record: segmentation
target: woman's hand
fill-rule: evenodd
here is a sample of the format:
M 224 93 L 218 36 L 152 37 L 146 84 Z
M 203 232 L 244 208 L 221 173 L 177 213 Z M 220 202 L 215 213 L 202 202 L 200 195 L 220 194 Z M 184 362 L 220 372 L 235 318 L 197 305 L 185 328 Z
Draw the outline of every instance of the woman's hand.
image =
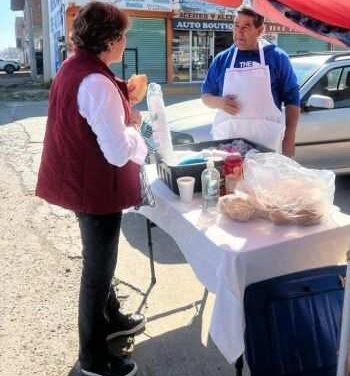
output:
M 141 113 L 137 110 L 135 109 L 131 109 L 130 124 L 131 125 L 136 129 L 138 130 L 140 127 L 142 123 L 142 118 Z

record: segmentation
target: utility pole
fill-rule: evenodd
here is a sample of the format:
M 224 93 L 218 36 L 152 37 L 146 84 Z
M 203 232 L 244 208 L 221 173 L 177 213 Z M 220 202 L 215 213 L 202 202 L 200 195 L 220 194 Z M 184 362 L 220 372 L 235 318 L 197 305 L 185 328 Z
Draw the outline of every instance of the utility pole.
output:
M 37 80 L 37 69 L 35 51 L 34 39 L 33 24 L 32 4 L 32 0 L 25 0 L 26 13 L 27 17 L 27 22 L 29 41 L 30 59 L 31 75 L 33 80 Z
M 43 76 L 44 82 L 49 82 L 51 78 L 51 56 L 50 37 L 49 33 L 50 33 L 49 19 L 48 0 L 41 0 L 42 20 L 43 45 Z

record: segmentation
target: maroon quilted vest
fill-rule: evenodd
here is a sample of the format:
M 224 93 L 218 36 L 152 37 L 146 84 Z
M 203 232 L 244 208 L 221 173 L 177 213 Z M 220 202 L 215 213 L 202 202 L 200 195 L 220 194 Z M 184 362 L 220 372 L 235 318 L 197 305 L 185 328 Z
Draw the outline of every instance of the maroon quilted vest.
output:
M 48 117 L 43 149 L 36 190 L 36 195 L 51 203 L 73 211 L 94 214 L 107 214 L 121 211 L 123 209 L 139 204 L 141 200 L 139 174 L 139 166 L 130 161 L 122 167 L 117 167 L 108 163 L 103 154 L 97 142 L 96 136 L 85 119 L 79 114 L 77 100 L 79 85 L 86 76 L 93 73 L 103 74 L 114 83 L 116 89 L 120 93 L 125 111 L 125 123 L 129 124 L 130 112 L 127 89 L 125 82 L 116 78 L 106 65 L 94 55 L 82 50 L 78 50 L 75 55 L 68 59 L 59 70 L 53 82 L 50 93 Z

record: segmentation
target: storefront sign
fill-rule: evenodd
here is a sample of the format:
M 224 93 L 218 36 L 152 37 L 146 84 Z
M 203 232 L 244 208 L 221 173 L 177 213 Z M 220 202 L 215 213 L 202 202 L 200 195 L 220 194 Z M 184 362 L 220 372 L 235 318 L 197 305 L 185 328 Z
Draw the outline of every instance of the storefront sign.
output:
M 179 19 L 173 19 L 173 29 L 180 30 L 204 30 L 209 31 L 207 30 L 220 31 L 232 31 L 232 26 L 233 26 L 232 22 L 215 21 L 205 20 L 199 20 Z
M 116 0 L 112 2 L 120 8 L 129 9 L 149 10 L 152 11 L 171 11 L 172 9 L 172 0 Z
M 230 14 L 216 13 L 202 13 L 182 12 L 175 13 L 177 17 L 178 18 L 184 18 L 194 20 L 215 20 L 228 21 L 232 21 L 234 17 L 234 13 Z
M 205 13 L 209 12 L 216 13 L 220 12 L 222 13 L 229 12 L 229 13 L 233 11 L 233 9 L 232 8 L 228 8 L 201 0 L 173 0 L 174 8 L 174 10 L 181 10 L 187 12 L 200 12 Z
M 295 31 L 283 25 L 278 24 L 276 23 L 266 22 L 265 25 L 265 33 L 269 34 L 278 33 L 289 33 L 293 32 L 294 33 Z

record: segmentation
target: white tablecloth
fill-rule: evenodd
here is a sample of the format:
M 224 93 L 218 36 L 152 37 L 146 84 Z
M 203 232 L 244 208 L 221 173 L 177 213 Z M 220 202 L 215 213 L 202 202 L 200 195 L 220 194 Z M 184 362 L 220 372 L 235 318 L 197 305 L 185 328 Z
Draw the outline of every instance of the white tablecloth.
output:
M 295 226 L 278 226 L 266 220 L 256 220 L 246 223 L 235 222 L 220 214 L 210 214 L 201 210 L 201 196 L 196 194 L 191 204 L 185 204 L 158 178 L 154 164 L 147 167 L 147 172 L 156 201 L 156 208 L 142 207 L 139 212 L 169 234 L 176 242 L 202 284 L 215 294 L 215 302 L 212 314 L 210 331 L 211 337 L 227 360 L 232 363 L 244 352 L 244 323 L 243 300 L 245 287 L 252 283 L 277 276 L 312 268 L 345 263 L 346 252 L 348 248 L 350 235 L 350 217 L 336 210 L 320 225 L 307 227 Z

